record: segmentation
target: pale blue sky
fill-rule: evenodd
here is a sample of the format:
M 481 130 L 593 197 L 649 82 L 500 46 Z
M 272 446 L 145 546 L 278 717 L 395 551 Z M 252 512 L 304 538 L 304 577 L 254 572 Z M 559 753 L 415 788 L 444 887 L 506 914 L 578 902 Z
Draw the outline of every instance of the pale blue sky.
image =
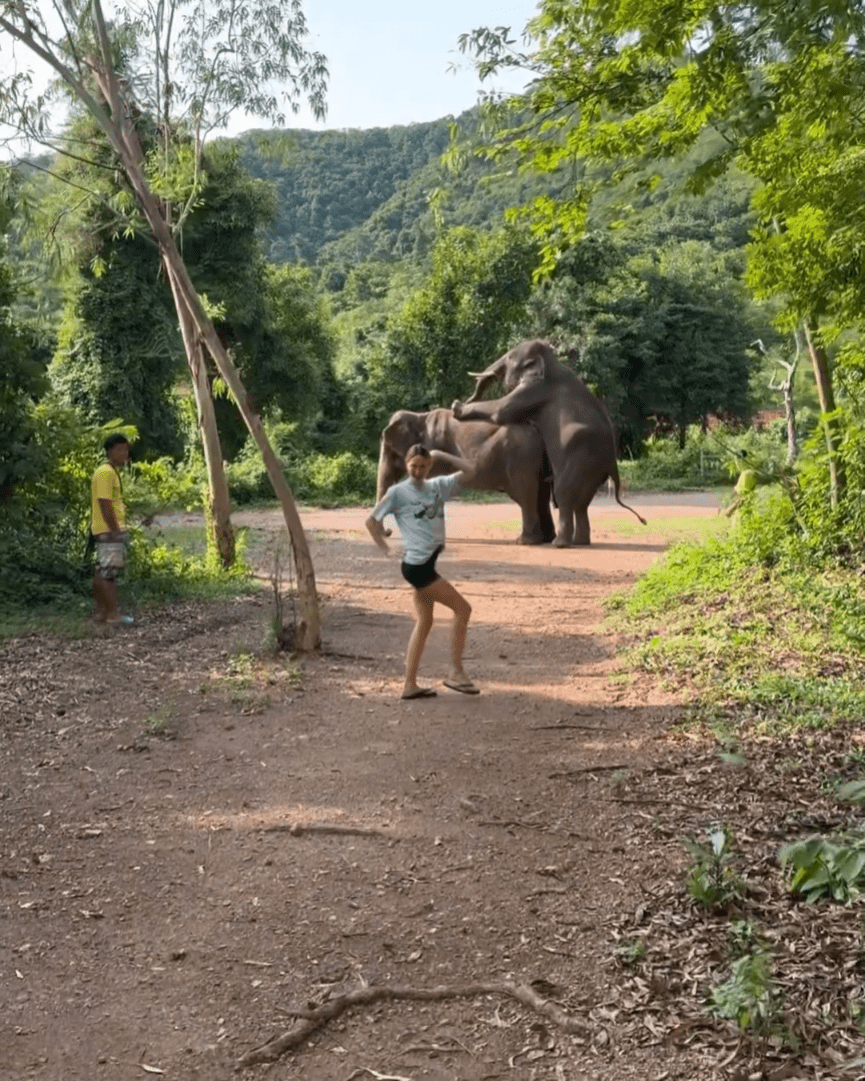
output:
M 326 120 L 319 124 L 305 107 L 296 115 L 286 113 L 286 126 L 317 130 L 385 127 L 430 121 L 451 115 L 456 116 L 477 103 L 480 89 L 518 92 L 525 86 L 526 75 L 514 73 L 482 84 L 466 58 L 458 50 L 458 37 L 478 27 L 508 26 L 519 43 L 526 23 L 537 13 L 537 0 L 343 0 L 302 0 L 310 32 L 305 45 L 326 55 L 330 72 Z M 46 81 L 40 64 L 27 50 L 4 42 L 0 65 L 15 64 L 34 72 L 37 87 Z M 232 118 L 224 133 L 234 135 L 263 124 L 238 112 Z M 2 143 L 12 132 L 0 124 L 0 159 L 22 151 L 17 139 Z M 448 69 L 458 64 L 457 73 Z
M 303 5 L 310 33 L 305 45 L 327 55 L 330 73 L 327 120 L 318 125 L 307 110 L 286 119 L 287 126 L 315 129 L 383 127 L 429 121 L 462 112 L 475 104 L 481 84 L 456 46 L 459 36 L 481 26 L 509 26 L 518 41 L 526 22 L 538 12 L 535 0 L 363 0 L 304 0 Z M 509 79 L 489 84 L 508 91 L 521 90 L 525 79 L 511 74 Z M 232 135 L 256 125 L 248 119 L 237 115 L 229 128 Z M 448 70 L 451 63 L 459 63 L 464 69 L 456 75 Z

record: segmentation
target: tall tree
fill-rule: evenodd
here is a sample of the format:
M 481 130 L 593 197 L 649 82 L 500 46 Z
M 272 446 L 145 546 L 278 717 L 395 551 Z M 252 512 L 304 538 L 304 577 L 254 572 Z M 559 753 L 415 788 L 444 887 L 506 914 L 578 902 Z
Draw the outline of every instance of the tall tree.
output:
M 250 404 L 236 368 L 219 337 L 184 264 L 175 238 L 195 203 L 201 187 L 201 155 L 206 136 L 237 108 L 279 121 L 283 119 L 271 82 L 286 82 L 292 109 L 305 93 L 319 117 L 324 114 L 325 58 L 302 47 L 307 30 L 299 0 L 286 5 L 259 0 L 248 3 L 237 0 L 198 1 L 182 14 L 179 0 L 147 9 L 124 12 L 110 30 L 100 0 L 68 0 L 58 9 L 62 31 L 56 40 L 38 1 L 21 0 L 0 13 L 0 34 L 31 51 L 49 66 L 78 106 L 88 112 L 110 144 L 140 212 L 157 245 L 175 303 L 199 411 L 205 455 L 211 478 L 219 479 L 221 456 L 204 360 L 210 354 L 257 443 L 283 511 L 295 556 L 300 617 L 298 647 L 315 649 L 321 637 L 313 564 L 295 503 L 257 413 Z M 30 97 L 28 72 L 17 70 L 0 82 L 0 113 L 24 133 L 46 141 L 45 96 Z M 137 126 L 142 113 L 154 116 L 160 138 L 158 152 L 146 157 Z M 215 506 L 219 547 L 226 558 L 233 543 L 227 506 Z M 211 492 L 214 501 L 227 490 L 224 482 Z
M 31 332 L 16 321 L 11 310 L 15 294 L 15 285 L 11 269 L 5 258 L 5 247 L 0 240 L 0 429 L 4 433 L 0 445 L 0 506 L 8 500 L 20 482 L 32 478 L 41 468 L 39 450 L 33 446 L 34 427 L 33 412 L 34 403 L 46 392 L 48 385 L 45 372 L 47 356 Z M 8 218 L 6 205 L 0 205 L 0 225 Z
M 374 382 L 388 389 L 393 408 L 426 408 L 446 406 L 466 392 L 469 370 L 483 370 L 489 362 L 511 345 L 514 329 L 524 315 L 537 258 L 537 248 L 529 234 L 516 228 L 488 235 L 462 226 L 445 233 L 434 248 L 431 273 L 423 286 L 409 297 L 401 311 L 389 321 L 383 353 L 374 375 Z
M 485 76 L 503 65 L 527 67 L 534 79 L 517 112 L 498 115 L 490 153 L 499 156 L 516 151 L 525 166 L 546 171 L 570 161 L 615 161 L 623 172 L 642 167 L 646 159 L 679 156 L 692 149 L 709 126 L 723 139 L 716 151 L 694 162 L 689 184 L 698 191 L 733 163 L 761 182 L 755 203 L 764 224 L 752 250 L 752 281 L 762 295 L 784 298 L 783 328 L 791 331 L 804 324 L 825 421 L 830 462 L 836 463 L 839 434 L 834 428 L 834 397 L 824 343 L 841 326 L 860 323 L 865 312 L 861 268 L 861 180 L 865 132 L 861 120 L 865 80 L 865 8 L 840 0 L 816 4 L 769 0 L 735 3 L 670 4 L 663 0 L 543 0 L 539 15 L 528 25 L 532 41 L 526 50 L 501 31 L 477 30 L 461 39 Z M 581 225 L 591 192 L 579 182 L 563 204 L 538 207 L 551 236 L 550 258 L 553 262 L 557 233 Z M 840 466 L 833 475 L 835 496 L 844 483 Z
M 535 288 L 529 308 L 532 331 L 549 339 L 608 404 L 619 431 L 623 447 L 636 457 L 653 421 L 675 429 L 683 443 L 688 424 L 701 423 L 708 414 L 742 418 L 748 415 L 751 359 L 747 347 L 755 334 L 754 312 L 731 270 L 732 257 L 717 253 L 708 244 L 692 241 L 632 255 L 602 234 L 586 234 L 562 255 L 554 273 Z

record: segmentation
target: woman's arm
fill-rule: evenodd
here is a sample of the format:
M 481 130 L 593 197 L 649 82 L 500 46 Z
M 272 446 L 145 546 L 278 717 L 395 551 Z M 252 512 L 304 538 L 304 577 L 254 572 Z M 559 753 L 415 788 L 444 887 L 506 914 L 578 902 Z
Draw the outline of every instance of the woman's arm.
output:
M 385 539 L 386 533 L 382 522 L 370 514 L 365 523 L 368 530 L 374 542 L 378 548 L 386 554 L 389 554 L 389 547 Z
M 435 449 L 430 452 L 434 461 L 439 462 L 446 467 L 448 475 L 456 474 L 458 483 L 462 485 L 472 483 L 476 474 L 475 465 L 470 461 L 440 450 Z

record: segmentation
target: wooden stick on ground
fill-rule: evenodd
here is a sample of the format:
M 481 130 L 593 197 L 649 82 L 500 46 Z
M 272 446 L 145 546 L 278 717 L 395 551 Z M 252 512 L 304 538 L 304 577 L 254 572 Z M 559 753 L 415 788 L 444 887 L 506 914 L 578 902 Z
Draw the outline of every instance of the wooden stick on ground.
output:
M 347 993 L 315 1009 L 291 1011 L 300 1020 L 294 1027 L 243 1056 L 236 1065 L 237 1070 L 261 1063 L 274 1062 L 286 1052 L 298 1046 L 318 1029 L 354 1007 L 370 1005 L 377 1002 L 403 1000 L 436 1001 L 485 995 L 504 995 L 515 999 L 525 1006 L 545 1016 L 563 1031 L 585 1037 L 590 1034 L 589 1028 L 557 1004 L 544 998 L 527 985 L 503 981 L 455 986 L 442 986 L 429 989 L 405 987 L 366 987 Z

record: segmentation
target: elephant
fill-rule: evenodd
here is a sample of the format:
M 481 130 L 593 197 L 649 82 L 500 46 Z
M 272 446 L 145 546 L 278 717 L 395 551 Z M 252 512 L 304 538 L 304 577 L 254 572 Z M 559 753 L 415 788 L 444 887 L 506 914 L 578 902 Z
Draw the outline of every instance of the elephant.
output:
M 517 543 L 531 545 L 551 542 L 556 533 L 550 507 L 551 485 L 541 437 L 532 425 L 496 425 L 482 421 L 455 422 L 451 409 L 438 408 L 425 412 L 399 411 L 393 414 L 381 435 L 377 490 L 377 499 L 381 499 L 390 486 L 406 475 L 404 455 L 413 444 L 421 443 L 430 450 L 437 449 L 472 462 L 477 471 L 470 488 L 504 492 L 521 507 L 522 527 Z M 435 462 L 431 476 L 447 473 L 447 465 Z
M 616 459 L 616 438 L 611 419 L 605 407 L 578 376 L 560 362 L 549 344 L 539 340 L 522 341 L 480 373 L 469 373 L 476 381 L 475 391 L 465 402 L 455 401 L 452 408 L 453 415 L 460 423 L 484 421 L 495 424 L 514 426 L 531 423 L 539 430 L 553 474 L 553 499 L 558 509 L 558 526 L 554 543 L 558 547 L 591 544 L 588 507 L 598 488 L 609 477 L 613 481 L 616 501 L 646 525 L 645 519 L 620 499 L 620 482 Z M 501 380 L 507 393 L 497 400 L 477 401 L 478 396 L 490 383 Z

